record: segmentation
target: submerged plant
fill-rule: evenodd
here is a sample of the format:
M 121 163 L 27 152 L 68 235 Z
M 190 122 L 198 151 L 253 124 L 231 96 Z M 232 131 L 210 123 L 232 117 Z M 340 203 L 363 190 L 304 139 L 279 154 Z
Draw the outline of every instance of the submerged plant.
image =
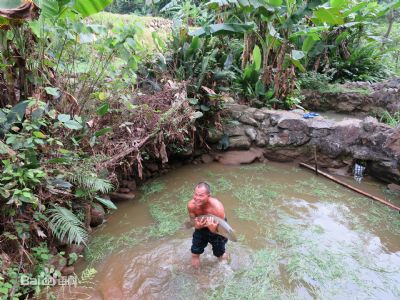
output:
M 277 267 L 279 264 L 279 254 L 277 250 L 266 249 L 255 252 L 253 255 L 251 264 L 245 269 L 235 273 L 233 277 L 227 280 L 223 285 L 207 295 L 205 299 L 222 299 L 246 299 L 251 300 L 256 299 L 260 300 L 265 299 L 291 299 L 294 295 L 287 292 L 278 284 Z
M 150 183 L 148 183 L 142 186 L 140 189 L 143 193 L 140 201 L 142 202 L 146 202 L 149 198 L 151 196 L 154 194 L 162 192 L 165 188 L 165 183 L 157 180 Z

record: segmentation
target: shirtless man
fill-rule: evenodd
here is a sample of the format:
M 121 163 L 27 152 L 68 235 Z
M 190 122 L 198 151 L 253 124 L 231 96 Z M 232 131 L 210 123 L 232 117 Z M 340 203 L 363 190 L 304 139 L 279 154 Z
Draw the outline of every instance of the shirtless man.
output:
M 190 218 L 194 221 L 195 230 L 193 234 L 192 245 L 191 249 L 192 255 L 192 266 L 196 268 L 200 268 L 200 256 L 209 242 L 212 246 L 213 254 L 221 260 L 226 259 L 227 255 L 225 252 L 225 244 L 228 242 L 226 238 L 216 233 L 218 226 L 218 222 L 213 220 L 213 218 L 198 219 L 197 216 L 201 215 L 212 214 L 225 220 L 225 215 L 224 208 L 221 202 L 215 198 L 211 197 L 211 193 L 210 186 L 204 182 L 200 182 L 195 189 L 193 197 L 188 203 L 188 210 Z

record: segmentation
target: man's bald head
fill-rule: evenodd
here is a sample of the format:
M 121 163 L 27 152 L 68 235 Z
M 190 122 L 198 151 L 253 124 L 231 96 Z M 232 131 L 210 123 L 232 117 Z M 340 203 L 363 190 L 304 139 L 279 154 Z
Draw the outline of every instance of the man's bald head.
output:
M 209 184 L 205 182 L 201 182 L 197 184 L 195 188 L 195 189 L 200 188 L 205 189 L 209 195 L 210 193 L 211 195 L 211 188 Z

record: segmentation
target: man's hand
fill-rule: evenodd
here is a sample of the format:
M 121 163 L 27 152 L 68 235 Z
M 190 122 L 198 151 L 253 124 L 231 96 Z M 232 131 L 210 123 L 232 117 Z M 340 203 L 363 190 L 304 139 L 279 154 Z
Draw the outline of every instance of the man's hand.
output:
M 207 226 L 206 223 L 207 222 L 206 218 L 200 218 L 196 217 L 195 219 L 194 217 L 194 226 L 196 229 L 200 229 L 205 227 Z
M 202 218 L 198 218 L 198 217 L 194 219 L 195 223 L 195 228 L 198 229 L 202 228 L 207 227 L 211 230 L 209 231 L 215 232 L 217 231 L 218 223 L 219 222 L 213 219 L 215 218 L 210 217 Z

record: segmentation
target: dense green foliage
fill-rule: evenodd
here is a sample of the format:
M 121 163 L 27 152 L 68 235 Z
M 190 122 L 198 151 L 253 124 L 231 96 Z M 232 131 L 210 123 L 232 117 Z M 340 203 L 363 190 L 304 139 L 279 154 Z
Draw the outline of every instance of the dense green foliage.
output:
M 269 106 L 291 107 L 297 97 L 299 85 L 296 83 L 298 76 L 307 71 L 314 71 L 329 78 L 329 82 L 339 82 L 363 80 L 378 81 L 388 77 L 397 70 L 394 61 L 396 50 L 389 35 L 383 40 L 378 38 L 373 29 L 378 26 L 384 29 L 386 15 L 396 11 L 400 5 L 399 1 L 385 3 L 345 0 L 347 1 L 267 1 L 263 2 L 241 1 L 214 1 L 191 4 L 192 9 L 180 10 L 171 10 L 171 17 L 180 21 L 173 37 L 173 41 L 168 48 L 173 50 L 172 54 L 176 58 L 170 59 L 168 54 L 159 61 L 166 62 L 165 69 L 179 78 L 192 78 L 197 81 L 196 87 L 206 78 L 208 86 L 212 86 L 222 90 L 227 89 L 249 99 L 257 99 L 261 101 L 256 103 Z M 190 14 L 196 15 L 201 27 L 186 34 L 188 25 L 192 25 Z M 178 1 L 165 7 L 164 12 L 170 7 L 185 7 L 186 1 Z M 201 8 L 201 15 L 195 11 Z M 392 35 L 399 33 L 392 29 Z

